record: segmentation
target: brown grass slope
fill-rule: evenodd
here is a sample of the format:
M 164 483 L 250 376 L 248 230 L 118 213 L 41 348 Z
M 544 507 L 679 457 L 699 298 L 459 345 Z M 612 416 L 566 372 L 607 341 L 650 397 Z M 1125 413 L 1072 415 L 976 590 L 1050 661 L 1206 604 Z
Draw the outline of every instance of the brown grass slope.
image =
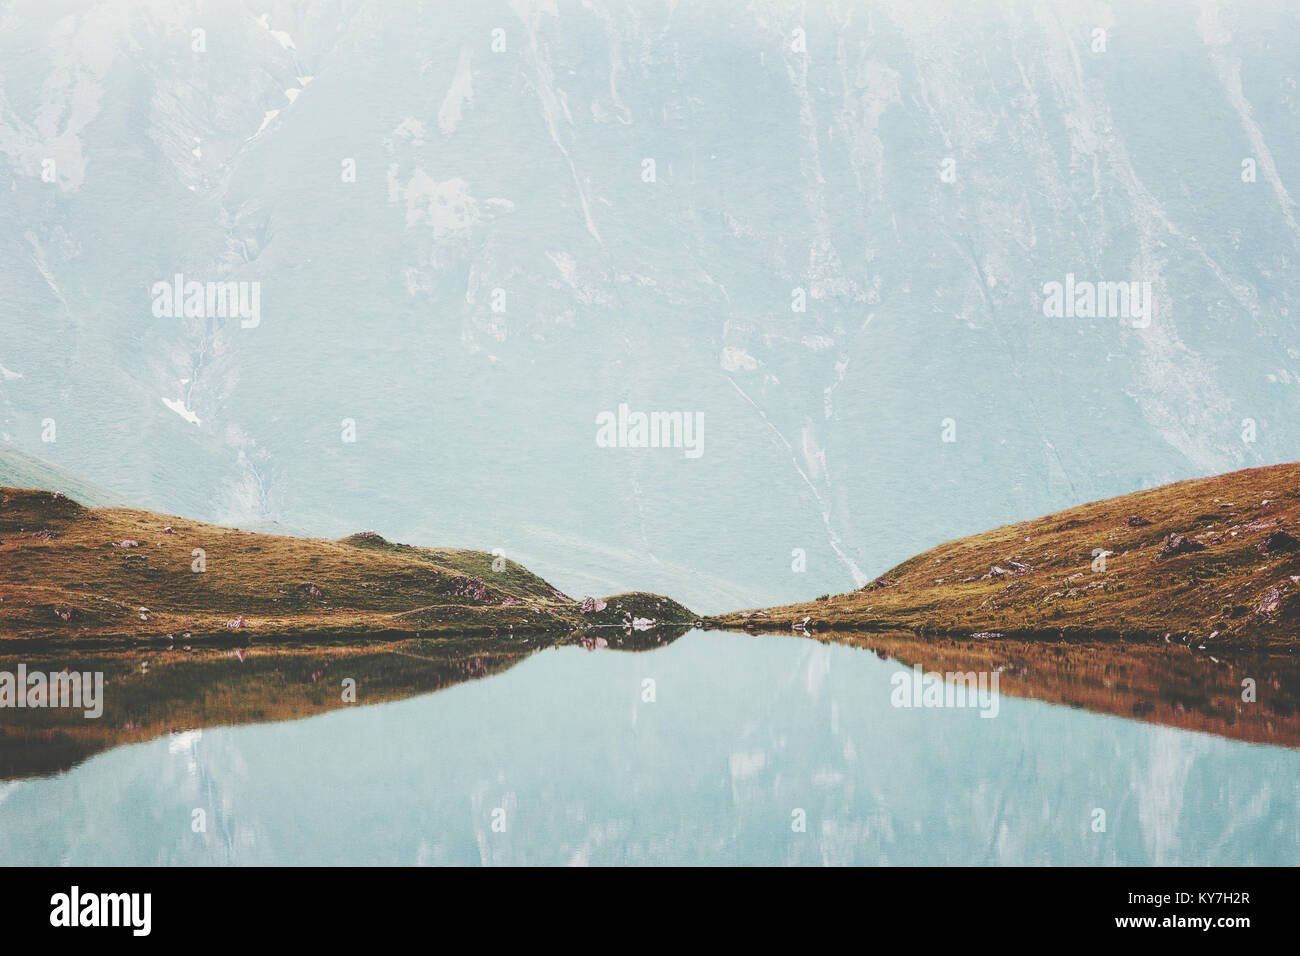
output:
M 903 629 L 918 633 L 955 636 L 1000 634 L 1019 637 L 1169 639 L 1210 647 L 1252 647 L 1300 643 L 1300 464 L 1287 464 L 1186 481 L 1098 502 L 947 543 L 913 557 L 858 591 L 805 603 L 708 619 L 711 624 L 732 627 L 787 627 L 808 617 L 808 628 L 879 630 Z M 1096 563 L 1098 550 L 1106 552 L 1104 570 Z
M 482 633 L 579 628 L 619 622 L 608 618 L 625 607 L 630 615 L 653 605 L 658 624 L 690 622 L 691 612 L 664 597 L 636 594 L 613 597 L 598 622 L 581 605 L 520 565 L 505 559 L 494 568 L 493 554 L 464 549 L 429 549 L 387 542 L 375 533 L 363 532 L 337 541 L 260 534 L 120 507 L 88 509 L 59 493 L 0 487 L 0 637 L 51 640 L 94 638 L 198 640 L 202 638 L 409 636 L 416 633 Z M 206 566 L 200 573 L 193 570 L 199 548 Z

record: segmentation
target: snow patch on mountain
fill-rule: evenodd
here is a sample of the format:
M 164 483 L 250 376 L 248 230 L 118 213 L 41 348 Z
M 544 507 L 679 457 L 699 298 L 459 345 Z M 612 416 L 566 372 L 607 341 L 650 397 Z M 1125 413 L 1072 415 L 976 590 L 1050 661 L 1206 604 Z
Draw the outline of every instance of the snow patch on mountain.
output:
M 253 138 L 261 134 L 280 113 L 279 108 L 274 110 L 266 111 L 263 119 Z
M 755 370 L 759 364 L 758 360 L 742 348 L 728 346 L 723 349 L 720 356 L 720 367 L 728 372 L 751 371 Z
M 480 215 L 477 203 L 470 192 L 468 183 L 463 178 L 455 177 L 440 183 L 422 169 L 415 169 L 403 191 L 406 207 L 406 223 L 408 227 L 425 224 L 431 228 L 435 237 L 440 239 L 464 230 L 478 222 Z
M 161 400 L 164 405 L 184 419 L 197 426 L 201 425 L 201 421 L 197 414 L 187 408 L 183 401 L 170 399 L 162 396 Z
M 460 52 L 457 67 L 451 85 L 443 99 L 438 114 L 438 123 L 440 131 L 446 136 L 454 132 L 461 119 L 463 110 L 471 101 L 473 96 L 472 79 L 470 68 L 471 52 L 468 47 L 463 47 Z

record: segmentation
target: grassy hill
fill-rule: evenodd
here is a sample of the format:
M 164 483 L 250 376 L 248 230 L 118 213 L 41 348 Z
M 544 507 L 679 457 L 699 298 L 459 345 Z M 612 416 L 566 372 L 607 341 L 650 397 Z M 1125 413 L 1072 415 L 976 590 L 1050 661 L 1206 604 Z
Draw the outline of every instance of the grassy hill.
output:
M 218 637 L 242 641 L 257 638 L 352 638 L 576 629 L 653 621 L 655 625 L 689 623 L 691 612 L 665 597 L 635 593 L 584 603 L 565 595 L 517 563 L 476 550 L 423 548 L 392 543 L 369 531 L 331 540 L 261 534 L 126 508 L 87 508 L 63 493 L 0 487 L 0 639 L 74 640 L 151 639 L 189 641 Z
M 1212 647 L 1300 645 L 1300 463 L 1241 471 L 1125 495 L 947 543 L 909 559 L 864 588 L 848 594 L 754 612 L 741 612 L 708 619 L 713 625 L 752 628 L 789 627 L 806 619 L 808 629 L 906 630 L 926 634 L 964 636 L 1165 639 Z

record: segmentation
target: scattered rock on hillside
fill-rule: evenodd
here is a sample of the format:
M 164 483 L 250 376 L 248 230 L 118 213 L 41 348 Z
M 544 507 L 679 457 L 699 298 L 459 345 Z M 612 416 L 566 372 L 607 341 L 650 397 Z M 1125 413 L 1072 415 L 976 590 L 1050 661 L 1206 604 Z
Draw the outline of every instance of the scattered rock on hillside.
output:
M 1145 518 L 1140 516 L 1133 516 L 1127 519 L 1126 524 L 1130 527 L 1142 527 L 1151 525 L 1152 522 Z
M 1260 616 L 1265 617 L 1271 617 L 1280 609 L 1282 601 L 1282 595 L 1281 590 L 1275 587 L 1268 590 L 1260 604 L 1256 609 L 1255 613 Z
M 1191 553 L 1205 550 L 1205 545 L 1185 535 L 1174 533 L 1167 536 L 1158 553 L 1159 557 L 1164 557 L 1179 554 Z
M 1256 547 L 1262 553 L 1268 554 L 1294 552 L 1300 549 L 1300 540 L 1284 531 L 1275 531 Z
M 589 596 L 585 596 L 580 606 L 580 613 L 587 614 L 596 613 L 605 610 L 607 603 L 603 600 Z
M 487 585 L 480 577 L 473 577 L 457 577 L 452 579 L 452 586 L 454 593 L 458 596 L 480 601 L 487 599 Z

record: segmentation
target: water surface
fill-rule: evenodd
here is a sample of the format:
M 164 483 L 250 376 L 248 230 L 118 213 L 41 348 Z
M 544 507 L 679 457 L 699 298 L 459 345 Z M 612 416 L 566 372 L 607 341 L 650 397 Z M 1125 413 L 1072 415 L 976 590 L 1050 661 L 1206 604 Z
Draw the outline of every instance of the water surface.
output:
M 669 645 L 632 654 L 565 646 L 533 653 L 488 677 L 367 707 L 367 681 L 358 680 L 358 703 L 304 719 L 198 729 L 114 747 L 57 774 L 0 783 L 0 858 L 11 864 L 1157 864 L 1293 864 L 1300 860 L 1300 749 L 1262 745 L 1002 693 L 996 718 L 981 718 L 979 709 L 908 709 L 891 706 L 891 677 L 906 665 L 857 647 L 790 636 L 693 632 Z M 206 832 L 194 832 L 195 810 L 203 811 Z M 1098 810 L 1105 811 L 1105 832 L 1094 831 Z

